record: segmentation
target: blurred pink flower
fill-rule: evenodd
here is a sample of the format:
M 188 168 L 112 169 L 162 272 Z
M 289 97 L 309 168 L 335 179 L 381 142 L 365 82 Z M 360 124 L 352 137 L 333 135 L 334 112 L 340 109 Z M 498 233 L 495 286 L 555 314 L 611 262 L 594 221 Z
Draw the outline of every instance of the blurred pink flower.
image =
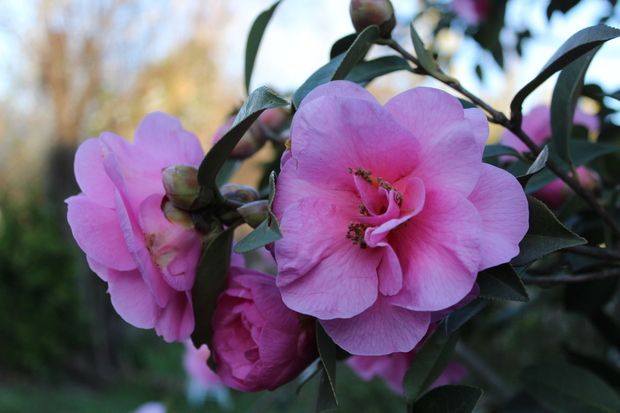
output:
M 476 25 L 485 19 L 489 11 L 491 4 L 491 0 L 452 0 L 452 7 L 454 12 L 466 22 L 471 25 Z
M 382 377 L 394 392 L 401 395 L 403 394 L 403 382 L 405 374 L 417 352 L 415 349 L 407 353 L 396 353 L 380 356 L 353 356 L 346 360 L 350 368 L 363 379 L 369 381 L 375 377 Z M 445 370 L 431 386 L 430 388 L 434 388 L 439 386 L 458 383 L 466 377 L 467 371 L 465 367 L 451 360 Z
M 273 276 L 251 270 L 240 268 L 230 268 L 228 289 L 219 297 L 216 311 L 213 317 L 213 355 L 219 377 L 228 386 L 241 391 L 250 391 L 273 390 L 295 378 L 317 357 L 315 337 L 314 321 L 295 313 L 286 307 L 282 301 Z
M 165 194 L 162 179 L 162 170 L 176 164 L 199 165 L 203 157 L 203 151 L 196 137 L 183 129 L 178 119 L 157 111 L 146 116 L 138 126 L 133 145 L 114 133 L 104 132 L 97 138 L 87 140 L 78 149 L 75 161 L 75 174 L 82 193 L 68 199 L 68 220 L 77 243 L 86 254 L 91 269 L 107 282 L 113 306 L 124 320 L 138 328 L 152 328 L 167 341 L 182 341 L 188 338 L 194 327 L 191 299 L 191 292 L 201 251 L 201 238 L 197 232 L 185 229 L 168 221 L 160 208 Z
M 223 385 L 219 377 L 208 367 L 206 363 L 210 355 L 209 348 L 204 344 L 197 350 L 190 340 L 184 342 L 186 350 L 183 359 L 183 364 L 186 371 L 193 380 L 205 387 L 215 387 Z
M 522 129 L 527 133 L 534 143 L 538 145 L 542 144 L 551 137 L 551 121 L 550 108 L 546 106 L 537 106 L 523 117 Z M 553 209 L 561 207 L 574 193 L 562 180 L 558 179 L 533 194 L 537 198 Z M 595 191 L 599 184 L 599 179 L 598 174 L 584 166 L 579 166 L 576 170 L 580 182 L 583 187 L 591 191 Z M 600 122 L 597 116 L 586 114 L 576 107 L 573 121 L 575 125 L 581 125 L 591 131 L 600 129 Z M 526 145 L 510 131 L 506 130 L 502 136 L 500 143 L 514 148 L 521 152 L 525 152 L 529 151 Z M 501 159 L 510 161 L 515 159 L 507 156 Z
M 278 267 L 277 282 L 285 304 L 295 311 L 318 318 L 327 332 L 338 345 L 354 355 L 379 355 L 411 351 L 424 336 L 431 321 L 431 312 L 453 307 L 472 290 L 478 271 L 507 262 L 519 252 L 518 244 L 528 229 L 528 203 L 521 187 L 511 174 L 482 162 L 481 158 L 488 131 L 486 116 L 477 109 L 463 109 L 457 99 L 437 89 L 417 88 L 399 94 L 382 107 L 369 92 L 351 82 L 339 81 L 320 86 L 307 96 L 294 117 L 291 132 L 292 148 L 283 156 L 273 209 L 280 222 L 283 238 L 275 243 L 273 249 Z

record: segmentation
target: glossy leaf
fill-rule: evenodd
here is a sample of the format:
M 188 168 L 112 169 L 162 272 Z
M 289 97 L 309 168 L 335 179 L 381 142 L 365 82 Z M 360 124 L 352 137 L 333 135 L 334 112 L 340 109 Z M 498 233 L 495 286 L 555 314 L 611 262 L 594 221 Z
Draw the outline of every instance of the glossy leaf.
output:
M 521 381 L 527 391 L 542 405 L 553 412 L 562 413 L 615 413 L 620 412 L 620 397 L 607 383 L 589 371 L 566 363 L 546 363 L 525 369 L 520 376 Z
M 297 90 L 294 94 L 292 99 L 294 107 L 298 108 L 304 98 L 315 88 L 332 80 L 340 80 L 344 79 L 358 62 L 365 56 L 373 42 L 379 38 L 379 30 L 377 26 L 370 26 L 358 35 L 353 43 L 346 52 L 333 58 L 326 64 L 313 73 Z
M 218 297 L 225 290 L 228 271 L 230 264 L 230 258 L 233 238 L 234 228 L 229 228 L 218 235 L 209 245 L 203 253 L 197 272 L 194 286 L 192 290 L 192 298 L 195 327 L 191 337 L 193 343 L 198 349 L 203 343 L 210 347 L 213 333 L 211 325 L 213 315 L 215 311 Z
M 521 279 L 510 264 L 504 264 L 478 272 L 477 283 L 480 289 L 479 296 L 483 298 L 524 302 L 529 302 L 529 297 Z
M 403 58 L 398 56 L 385 56 L 373 60 L 361 62 L 355 66 L 347 76 L 346 80 L 364 85 L 377 77 L 390 73 L 403 70 L 410 70 L 411 68 L 407 61 Z
M 561 46 L 545 65 L 539 74 L 516 94 L 511 103 L 512 121 L 520 126 L 522 119 L 522 104 L 526 97 L 530 95 L 534 90 L 555 73 L 565 67 L 578 58 L 607 41 L 620 36 L 620 30 L 604 25 L 598 25 L 583 29 L 572 36 Z
M 269 213 L 269 217 L 264 221 L 255 229 L 238 243 L 235 245 L 234 250 L 236 253 L 243 254 L 257 249 L 277 240 L 282 238 L 282 234 L 279 228 L 279 223 L 276 217 L 271 211 L 272 206 L 275 195 L 275 172 L 271 172 L 269 179 L 269 196 L 268 201 Z
M 247 39 L 245 57 L 245 85 L 246 93 L 249 94 L 251 78 L 256 58 L 260 44 L 266 28 L 276 8 L 281 2 L 281 0 L 275 3 L 268 9 L 264 11 L 257 17 L 252 26 Z
M 342 38 L 341 38 L 334 43 L 330 51 L 330 60 L 347 51 L 355 41 L 357 37 L 357 33 L 352 33 Z
M 419 399 L 413 406 L 412 412 L 417 413 L 470 413 L 474 411 L 483 393 L 482 389 L 476 387 L 463 385 L 448 385 L 438 387 L 430 391 Z
M 410 25 L 410 33 L 416 55 L 421 67 L 431 76 L 443 82 L 457 81 L 451 77 L 446 75 L 440 71 L 437 63 L 433 56 L 425 47 L 414 26 L 413 21 Z
M 520 153 L 512 147 L 501 145 L 496 144 L 494 145 L 486 145 L 484 148 L 483 159 L 486 159 L 494 157 L 510 155 L 512 156 L 519 157 Z
M 412 405 L 426 389 L 435 382 L 447 366 L 451 358 L 458 339 L 458 332 L 448 335 L 444 323 L 441 323 L 423 344 L 417 353 L 406 373 L 403 382 L 403 386 L 404 394 L 408 404 Z
M 445 318 L 446 331 L 448 335 L 450 335 L 488 305 L 490 302 L 487 298 L 478 297 L 468 304 L 452 313 Z
M 201 186 L 201 197 L 212 197 L 214 193 L 219 197 L 219 192 L 217 184 L 217 176 L 234 148 L 241 138 L 252 124 L 265 109 L 289 105 L 288 103 L 265 87 L 262 87 L 255 90 L 244 103 L 239 112 L 231 129 L 218 140 L 213 146 L 206 155 L 199 168 L 198 175 L 198 180 Z
M 469 101 L 464 99 L 458 98 L 459 101 L 464 109 L 473 108 L 477 108 L 477 106 L 473 103 Z
M 552 138 L 556 150 L 561 159 L 568 163 L 569 167 L 573 169 L 572 163 L 569 152 L 570 141 L 573 124 L 573 119 L 577 101 L 580 96 L 584 83 L 585 74 L 594 56 L 600 47 L 596 47 L 567 66 L 560 73 L 553 92 L 551 107 L 551 120 Z
M 562 224 L 548 208 L 540 201 L 528 195 L 529 219 L 529 229 L 525 236 L 519 245 L 520 251 L 519 255 L 511 260 L 511 264 L 515 266 L 523 266 L 559 249 L 577 245 L 585 244 L 587 241 L 573 232 Z
M 336 410 L 338 406 L 335 387 L 337 354 L 336 346 L 331 338 L 327 334 L 319 322 L 317 320 L 316 325 L 317 343 L 322 369 L 319 386 L 319 392 L 317 402 L 316 411 L 319 412 L 327 410 Z
M 541 172 L 544 168 L 549 157 L 549 149 L 546 145 L 539 154 L 533 163 L 529 167 L 525 173 L 517 178 L 523 187 L 525 188 L 528 183 L 532 177 Z

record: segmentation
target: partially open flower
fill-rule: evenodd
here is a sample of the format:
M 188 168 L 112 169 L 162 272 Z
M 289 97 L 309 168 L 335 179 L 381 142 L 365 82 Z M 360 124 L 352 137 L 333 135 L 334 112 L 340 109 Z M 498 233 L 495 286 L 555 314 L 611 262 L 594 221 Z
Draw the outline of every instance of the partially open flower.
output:
M 200 192 L 200 186 L 198 182 L 198 167 L 191 165 L 175 165 L 165 169 L 162 173 L 162 178 L 164 187 L 166 194 L 172 203 L 177 207 L 186 210 L 192 210 L 201 206 L 197 203 Z
M 360 32 L 372 25 L 379 25 L 380 32 L 383 37 L 389 38 L 396 24 L 394 9 L 390 0 L 352 0 L 350 4 L 350 14 L 353 25 L 356 31 Z

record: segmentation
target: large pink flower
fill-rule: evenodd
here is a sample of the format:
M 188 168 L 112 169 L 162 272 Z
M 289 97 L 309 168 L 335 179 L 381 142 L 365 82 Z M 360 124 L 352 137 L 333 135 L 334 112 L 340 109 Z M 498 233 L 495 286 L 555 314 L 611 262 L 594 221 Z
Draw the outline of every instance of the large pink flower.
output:
M 442 91 L 429 88 L 418 88 L 399 94 L 382 107 L 369 92 L 351 82 L 339 81 L 320 86 L 307 96 L 294 117 L 291 133 L 292 147 L 283 157 L 273 209 L 280 222 L 283 237 L 273 248 L 278 267 L 277 282 L 286 305 L 295 311 L 317 317 L 335 342 L 350 353 L 361 355 L 381 355 L 412 350 L 425 334 L 431 321 L 430 313 L 454 306 L 472 290 L 478 271 L 507 262 L 519 252 L 518 244 L 528 228 L 527 200 L 519 184 L 511 174 L 480 161 L 489 129 L 486 118 L 477 108 L 464 110 L 457 99 Z
M 550 107 L 546 106 L 537 106 L 526 115 L 523 118 L 522 128 L 537 145 L 541 145 L 552 136 Z M 560 208 L 574 193 L 566 183 L 559 179 L 558 179 L 532 194 L 539 199 L 552 209 Z M 599 184 L 599 178 L 597 174 L 584 166 L 579 166 L 576 170 L 580 182 L 583 187 L 591 191 L 595 191 Z M 589 115 L 576 108 L 573 121 L 575 125 L 581 125 L 591 131 L 600 129 L 600 122 L 597 116 L 593 115 Z M 519 151 L 524 152 L 529 151 L 526 145 L 510 131 L 506 130 L 502 136 L 501 141 L 503 145 L 511 146 Z M 501 159 L 508 162 L 514 159 L 514 158 L 507 156 Z
M 213 317 L 213 328 L 214 332 L 212 350 L 217 369 L 218 375 L 225 384 L 237 390 L 250 391 L 273 390 L 297 377 L 317 356 L 314 321 L 287 308 L 282 301 L 273 276 L 247 269 L 232 267 L 229 273 L 229 282 L 227 290 L 219 296 L 216 312 Z
M 160 208 L 165 193 L 162 181 L 162 170 L 176 164 L 200 165 L 204 153 L 196 137 L 183 129 L 178 120 L 164 113 L 152 113 L 142 120 L 136 132 L 133 145 L 114 133 L 103 132 L 100 137 L 87 140 L 78 149 L 75 162 L 75 174 L 82 193 L 68 199 L 68 220 L 77 243 L 85 251 L 91 269 L 107 282 L 113 306 L 124 320 L 138 328 L 152 328 L 167 341 L 181 341 L 188 338 L 194 327 L 191 294 L 201 250 L 201 239 L 197 232 L 185 229 L 168 221 Z

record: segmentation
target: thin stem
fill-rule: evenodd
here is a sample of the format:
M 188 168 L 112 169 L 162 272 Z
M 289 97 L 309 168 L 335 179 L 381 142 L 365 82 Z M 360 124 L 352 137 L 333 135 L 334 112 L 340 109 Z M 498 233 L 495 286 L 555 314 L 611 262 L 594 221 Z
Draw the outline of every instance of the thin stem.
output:
M 525 285 L 539 285 L 576 283 L 598 280 L 620 276 L 620 268 L 613 268 L 615 269 L 610 269 L 592 273 L 577 275 L 553 276 L 532 276 L 524 274 L 520 276 Z
M 576 246 L 563 249 L 562 251 L 564 251 L 576 254 L 590 257 L 609 260 L 620 261 L 620 252 L 615 250 L 604 248 L 588 246 Z

